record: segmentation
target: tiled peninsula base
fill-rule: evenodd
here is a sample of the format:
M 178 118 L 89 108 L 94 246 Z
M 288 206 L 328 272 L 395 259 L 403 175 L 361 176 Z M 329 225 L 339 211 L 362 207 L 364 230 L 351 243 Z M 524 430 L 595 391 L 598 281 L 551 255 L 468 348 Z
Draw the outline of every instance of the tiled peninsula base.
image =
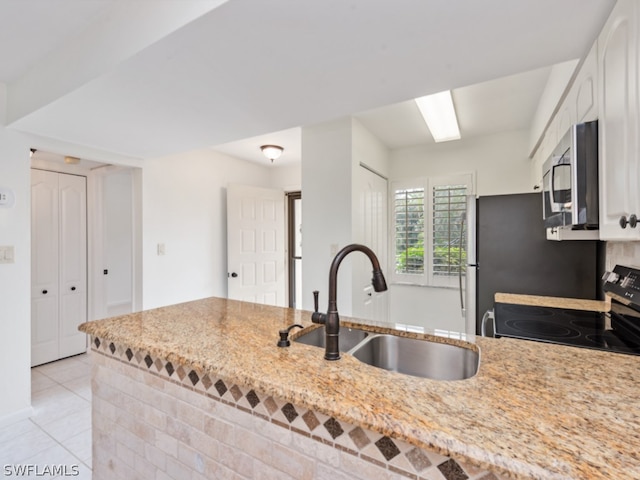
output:
M 92 338 L 93 355 L 93 480 L 206 479 L 319 479 L 336 480 L 359 479 L 498 480 L 504 477 L 463 465 L 448 458 L 294 405 L 242 386 L 193 371 L 141 352 Z

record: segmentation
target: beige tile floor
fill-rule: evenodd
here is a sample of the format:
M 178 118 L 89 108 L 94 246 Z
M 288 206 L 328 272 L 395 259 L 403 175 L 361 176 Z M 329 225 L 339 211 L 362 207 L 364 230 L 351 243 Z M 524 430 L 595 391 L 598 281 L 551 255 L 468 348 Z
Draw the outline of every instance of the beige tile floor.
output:
M 0 427 L 0 476 L 11 478 L 36 478 L 44 480 L 70 478 L 84 480 L 91 479 L 91 398 L 90 363 L 87 353 L 32 368 L 31 372 L 33 417 Z M 51 470 L 52 466 L 66 466 L 66 474 L 55 476 L 41 474 Z M 37 466 L 38 470 L 28 475 L 19 475 L 16 469 L 30 465 Z

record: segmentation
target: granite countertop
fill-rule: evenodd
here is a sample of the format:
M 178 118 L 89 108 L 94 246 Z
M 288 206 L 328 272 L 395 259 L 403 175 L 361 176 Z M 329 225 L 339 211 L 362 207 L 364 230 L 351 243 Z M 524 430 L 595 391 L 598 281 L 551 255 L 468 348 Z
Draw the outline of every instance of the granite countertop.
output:
M 279 329 L 294 323 L 312 327 L 309 312 L 214 298 L 201 300 L 83 324 L 80 329 L 89 334 L 134 348 L 142 349 L 171 361 L 254 388 L 262 392 L 442 454 L 517 478 L 640 478 L 640 400 L 637 391 L 640 380 L 640 357 L 512 339 L 477 338 L 474 348 L 479 348 L 481 356 L 479 373 L 470 379 L 458 381 L 434 381 L 390 372 L 366 365 L 345 353 L 339 361 L 324 361 L 322 349 L 293 342 L 289 348 L 276 348 Z M 437 341 L 461 343 L 457 340 L 438 338 Z M 343 326 L 354 321 L 343 316 Z

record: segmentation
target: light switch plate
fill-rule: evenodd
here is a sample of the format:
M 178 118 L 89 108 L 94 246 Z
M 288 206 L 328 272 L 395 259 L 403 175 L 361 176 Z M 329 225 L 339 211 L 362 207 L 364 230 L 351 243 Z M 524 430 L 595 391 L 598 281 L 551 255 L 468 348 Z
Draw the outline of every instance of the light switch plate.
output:
M 14 255 L 15 255 L 14 250 L 14 246 L 0 246 L 0 264 L 11 264 L 15 262 Z

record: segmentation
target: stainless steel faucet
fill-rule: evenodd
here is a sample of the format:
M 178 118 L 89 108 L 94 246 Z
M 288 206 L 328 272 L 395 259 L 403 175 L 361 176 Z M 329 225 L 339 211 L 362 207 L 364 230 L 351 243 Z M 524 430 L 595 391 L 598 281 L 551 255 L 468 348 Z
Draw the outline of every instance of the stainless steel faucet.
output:
M 337 280 L 338 268 L 345 256 L 354 251 L 360 251 L 367 255 L 371 262 L 373 267 L 373 273 L 372 284 L 376 292 L 387 291 L 387 286 L 384 276 L 380 268 L 379 262 L 373 251 L 364 245 L 354 244 L 349 244 L 339 251 L 333 260 L 330 268 L 329 281 L 329 298 L 327 314 L 318 312 L 318 291 L 314 291 L 314 308 L 315 312 L 312 315 L 312 323 L 325 324 L 325 354 L 324 358 L 327 360 L 337 360 L 340 358 L 339 345 L 339 331 L 340 327 L 337 306 Z

